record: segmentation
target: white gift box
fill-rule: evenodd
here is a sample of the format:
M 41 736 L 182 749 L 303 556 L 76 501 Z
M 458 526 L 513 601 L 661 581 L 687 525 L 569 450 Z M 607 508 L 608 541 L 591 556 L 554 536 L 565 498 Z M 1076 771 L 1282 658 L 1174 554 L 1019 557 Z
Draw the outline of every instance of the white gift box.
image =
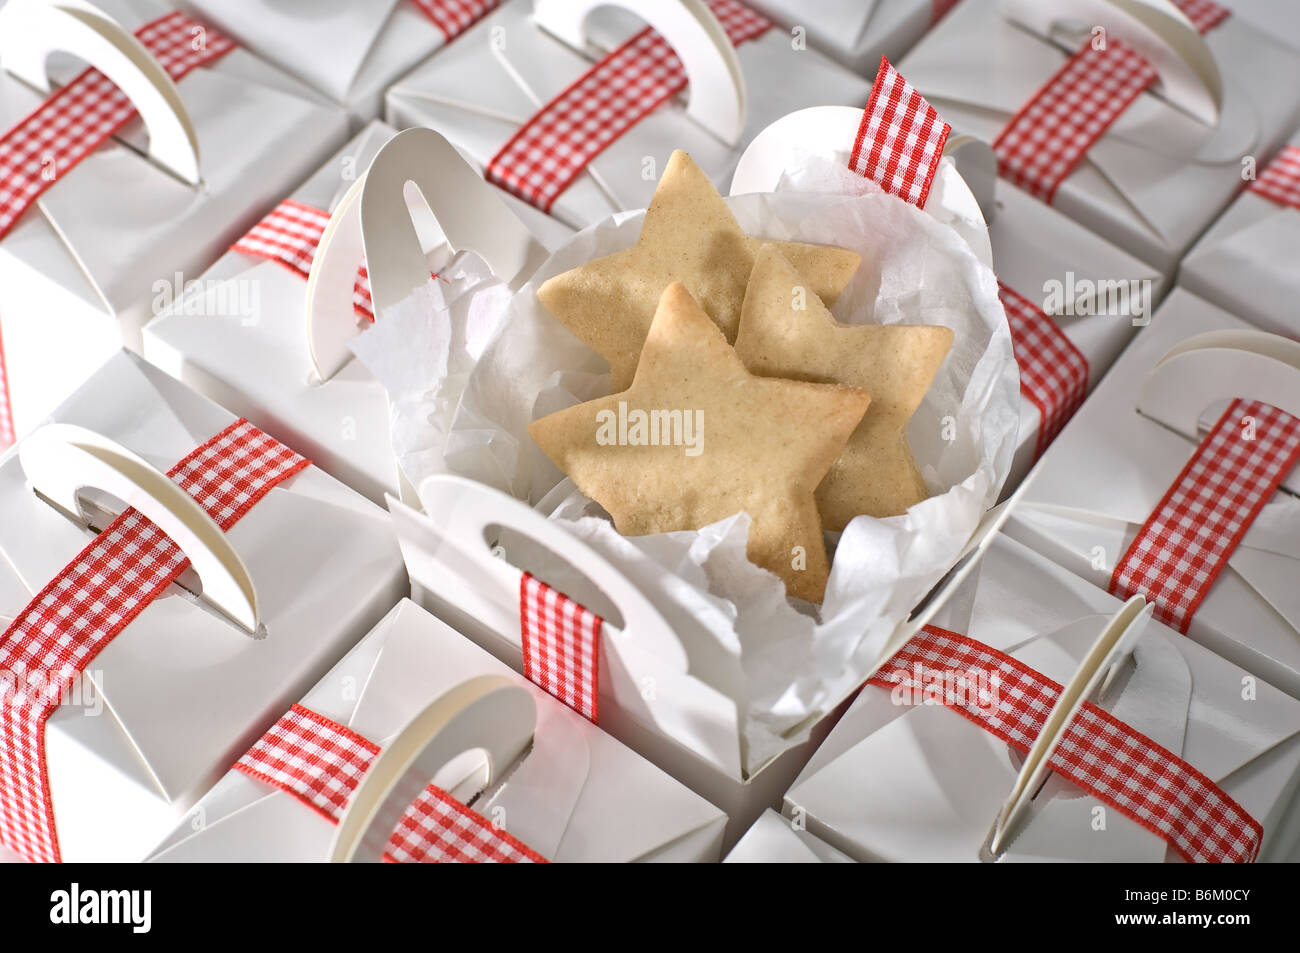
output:
M 1296 312 L 1296 302 L 1300 295 L 1300 276 L 1295 265 L 1300 256 L 1300 210 L 1277 202 L 1247 188 L 1210 227 L 1179 265 L 1178 284 L 1264 330 L 1292 337 L 1300 336 L 1300 318 Z M 1300 147 L 1300 134 L 1291 139 L 1290 146 Z M 1264 171 L 1266 157 L 1260 157 L 1259 174 Z
M 344 272 L 340 299 L 332 307 L 312 306 L 308 282 L 284 265 L 231 249 L 208 270 L 188 294 L 147 326 L 143 334 L 144 354 L 152 362 L 311 458 L 323 469 L 382 506 L 384 495 L 402 493 L 389 433 L 389 406 L 385 390 L 362 363 L 350 359 L 331 374 L 318 368 L 313 355 L 310 322 L 335 322 L 343 335 L 355 334 L 360 323 L 352 312 L 351 276 L 360 262 L 343 253 L 338 268 Z M 371 123 L 292 194 L 293 201 L 335 214 L 347 193 L 395 131 L 378 121 Z M 559 245 L 572 233 L 566 226 L 493 189 L 519 215 L 543 244 Z M 435 220 L 425 211 L 419 223 L 429 271 L 441 271 L 454 255 Z M 347 222 L 329 228 L 316 256 L 329 255 L 327 242 L 337 242 Z M 425 196 L 435 207 L 453 196 Z
M 1005 532 L 1106 590 L 1117 562 L 1194 452 L 1193 435 L 1182 431 L 1183 423 L 1139 411 L 1141 401 L 1161 392 L 1154 375 L 1178 371 L 1179 363 L 1166 360 L 1172 349 L 1195 347 L 1194 337 L 1210 332 L 1235 333 L 1247 328 L 1244 322 L 1178 288 L 1167 299 L 1038 464 L 1009 519 Z M 1281 689 L 1300 698 L 1300 604 L 1295 583 L 1300 576 L 1300 474 L 1293 470 L 1274 499 L 1264 507 L 1193 617 L 1188 632 L 1190 638 Z M 1174 379 L 1187 393 L 1182 417 L 1213 423 L 1222 413 L 1228 396 L 1267 398 L 1258 393 L 1275 362 L 1265 361 L 1245 372 L 1208 365 L 1187 379 Z M 1206 353 L 1213 358 L 1242 354 L 1231 341 Z
M 477 676 L 502 676 L 529 691 L 538 709 L 531 749 L 513 769 L 497 768 L 508 780 L 485 790 L 471 806 L 484 817 L 503 817 L 505 831 L 550 860 L 572 862 L 717 861 L 726 817 L 721 812 L 410 601 L 402 601 L 302 699 L 301 705 L 385 747 L 429 701 Z M 327 860 L 337 827 L 292 795 L 232 769 L 159 846 L 150 859 L 166 862 L 251 861 L 309 862 Z M 452 762 L 444 775 L 430 779 L 465 803 L 483 787 L 477 763 Z
M 556 200 L 549 213 L 579 229 L 620 211 L 646 207 L 671 151 L 683 148 L 722 190 L 748 139 L 776 118 L 796 108 L 827 103 L 863 105 L 871 85 L 813 50 L 793 50 L 788 33 L 776 26 L 759 37 L 724 50 L 689 48 L 683 59 L 705 59 L 713 69 L 709 79 L 727 86 L 730 75 L 735 89 L 709 89 L 708 94 L 738 106 L 728 114 L 736 127 L 732 142 L 723 141 L 722 123 L 706 129 L 675 102 L 658 108 L 601 152 Z M 597 57 L 631 37 L 644 23 L 626 10 L 594 12 L 588 19 L 586 38 L 594 53 L 581 52 L 543 30 L 534 19 L 531 2 L 508 3 L 465 33 L 456 43 L 393 85 L 386 97 L 388 121 L 397 127 L 427 126 L 442 133 L 479 166 L 486 166 L 522 125 L 544 105 L 586 72 Z M 679 54 L 698 38 L 664 34 Z M 646 5 L 650 12 L 670 5 Z
M 874 76 L 883 55 L 896 62 L 929 30 L 952 0 L 823 0 L 813 4 L 801 3 L 796 0 L 753 0 L 750 5 L 790 30 L 804 28 L 810 46 L 826 54 L 853 71 L 865 76 Z
M 293 187 L 344 140 L 346 117 L 300 83 L 238 48 L 186 75 L 178 85 L 179 102 L 168 103 L 143 72 L 117 71 L 113 78 L 148 101 L 144 120 L 135 119 L 45 191 L 0 243 L 0 318 L 14 422 L 19 435 L 32 427 L 121 345 L 138 350 L 140 326 L 175 297 L 177 284 L 213 262 L 267 208 Z M 76 30 L 37 36 L 37 27 L 16 15 L 33 4 L 8 3 L 0 34 L 25 26 L 33 35 L 8 34 L 16 47 L 60 50 L 69 45 L 78 57 L 100 59 L 103 39 L 89 45 Z M 40 78 L 0 73 L 0 128 L 11 128 L 47 98 L 24 83 Z M 128 33 L 169 11 L 152 0 L 105 0 L 102 7 Z M 155 158 L 176 152 L 197 163 L 194 182 L 187 181 L 145 156 L 152 149 Z M 80 70 L 55 59 L 54 79 L 66 82 Z
M 276 486 L 223 536 L 229 559 L 244 566 L 255 590 L 263 629 L 254 638 L 196 594 L 187 575 L 144 608 L 87 667 L 80 698 L 65 699 L 45 723 L 46 759 L 61 852 L 65 860 L 140 860 L 268 726 L 371 628 L 405 592 L 401 560 L 385 513 L 315 467 L 309 467 Z M 235 420 L 232 415 L 128 352 L 119 352 L 54 412 L 53 421 L 84 427 L 134 452 L 162 472 Z M 91 532 L 32 491 L 21 444 L 0 461 L 0 624 L 4 627 L 92 540 Z M 216 589 L 203 575 L 205 591 Z
M 1019 756 L 983 727 L 940 705 L 893 697 L 899 691 L 868 684 L 788 792 L 784 810 L 824 840 L 860 860 L 974 862 L 1021 768 Z M 1137 641 L 1125 675 L 1101 696 L 1101 707 L 1207 775 L 1263 826 L 1260 860 L 1278 859 L 1288 847 L 1278 835 L 1300 779 L 1300 703 L 1159 623 L 1150 620 Z M 1004 652 L 1053 680 L 1067 682 L 1120 601 L 1002 535 L 990 547 L 978 569 L 933 622 Z M 1004 855 L 1003 860 L 1154 862 L 1179 858 L 1159 836 L 1056 775 L 1051 776 Z
M 1150 90 L 1141 94 L 1088 151 L 1082 162 L 1059 186 L 1052 204 L 1061 212 L 1171 276 L 1183 254 L 1240 189 L 1242 156 L 1269 157 L 1300 120 L 1300 88 L 1282 78 L 1300 74 L 1300 53 L 1243 20 L 1232 16 L 1203 36 L 1222 81 L 1222 106 L 1212 127 Z M 963 0 L 904 59 L 898 68 L 955 128 L 992 143 L 1014 115 L 1041 89 L 1087 37 L 1081 34 L 1063 49 L 1006 16 L 999 0 Z M 1101 22 L 1115 35 L 1123 26 L 1120 10 L 1105 5 L 1085 7 L 1088 23 Z M 1177 57 L 1171 53 L 1167 61 L 1157 63 L 1168 90 L 1175 89 Z M 1057 4 L 1060 19 L 1068 19 L 1068 4 Z
M 759 817 L 726 857 L 724 863 L 853 863 L 852 858 L 804 830 L 796 828 L 793 823 L 769 808 Z
M 185 0 L 185 4 L 262 58 L 298 78 L 345 110 L 355 126 L 380 117 L 385 90 L 397 79 L 448 43 L 448 37 L 430 16 L 409 0 L 369 0 L 365 3 L 305 4 L 269 2 L 265 0 Z M 455 29 L 461 18 L 492 8 L 493 0 L 448 3 L 434 4 L 454 9 L 443 22 Z

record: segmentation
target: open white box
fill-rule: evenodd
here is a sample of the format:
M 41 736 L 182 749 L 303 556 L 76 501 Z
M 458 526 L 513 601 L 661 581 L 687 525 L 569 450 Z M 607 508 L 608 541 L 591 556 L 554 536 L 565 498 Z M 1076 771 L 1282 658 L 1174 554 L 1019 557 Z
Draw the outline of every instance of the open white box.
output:
M 1067 22 L 1097 24 L 1141 49 L 1160 72 L 1161 88 L 1141 94 L 1088 152 L 1081 164 L 1058 188 L 1053 205 L 1059 211 L 1171 276 L 1183 254 L 1240 189 L 1243 156 L 1269 157 L 1300 120 L 1300 88 L 1279 78 L 1300 75 L 1300 54 L 1240 18 L 1230 17 L 1201 39 L 1164 0 L 1137 0 L 1138 8 L 1147 8 L 1146 26 L 1136 25 L 1118 5 L 1102 0 L 1007 2 L 1003 0 L 963 0 L 898 64 L 901 72 L 958 130 L 991 142 L 1087 37 L 1059 30 L 1062 46 L 1048 40 L 1046 32 Z
M 1300 209 L 1281 204 L 1247 188 L 1215 221 L 1181 262 L 1177 279 L 1180 286 L 1266 331 L 1293 337 L 1300 337 L 1300 318 L 1295 305 L 1300 296 L 1300 272 L 1295 265 L 1300 258 Z M 1300 134 L 1291 138 L 1289 145 L 1300 149 Z M 1268 160 L 1260 155 L 1258 173 L 1262 173 Z
M 101 706 L 64 703 L 45 725 L 46 756 L 62 854 L 65 860 L 136 860 L 142 858 L 268 726 L 350 648 L 405 592 L 401 561 L 385 513 L 315 467 L 309 467 L 275 487 L 226 533 L 207 538 L 207 546 L 181 544 L 197 568 L 204 596 L 193 595 L 194 581 L 184 577 L 141 611 L 93 661 L 85 673 Z M 102 367 L 52 415 L 57 424 L 78 426 L 134 453 L 147 466 L 162 472 L 236 419 L 230 414 L 130 353 L 121 352 Z M 59 458 L 35 453 L 48 432 L 42 428 L 0 462 L 0 620 L 5 627 L 92 538 L 87 529 L 32 491 L 41 489 L 55 499 L 72 498 L 86 481 L 121 500 L 123 491 L 101 485 L 102 471 L 73 472 Z M 130 479 L 119 481 L 137 507 L 148 506 L 153 493 Z M 262 635 L 252 637 L 230 618 L 245 620 L 260 617 Z M 211 566 L 234 566 L 236 586 Z M 171 523 L 150 510 L 150 517 L 171 534 Z
M 102 0 L 106 17 L 79 17 L 43 0 L 13 0 L 0 9 L 0 66 L 17 72 L 0 71 L 0 129 L 14 125 L 47 99 L 46 53 L 64 52 L 100 68 L 135 102 L 141 114 L 47 190 L 0 242 L 0 317 L 15 428 L 20 435 L 35 425 L 120 346 L 139 350 L 141 325 L 181 294 L 180 285 L 214 260 L 269 207 L 321 162 L 345 138 L 346 117 L 299 83 L 238 48 L 173 83 L 129 33 L 168 11 L 153 0 Z M 59 58 L 51 60 L 54 81 L 67 82 L 81 70 Z
M 1021 768 L 1020 757 L 994 735 L 945 706 L 894 695 L 897 690 L 867 685 L 786 795 L 784 813 L 806 824 L 808 831 L 859 860 L 977 862 L 982 845 Z M 1300 781 L 1300 703 L 1266 683 L 1253 681 L 1247 693 L 1242 670 L 1157 622 L 1148 621 L 1112 686 L 1101 695 L 1100 706 L 1207 775 L 1264 827 L 1260 860 L 1280 859 L 1288 850 L 1282 827 Z M 1120 601 L 1006 537 L 998 536 L 975 573 L 932 621 L 1007 653 L 1050 678 L 1065 684 Z M 1056 775 L 1041 789 L 1002 860 L 1157 862 L 1180 858 L 1160 837 Z
M 381 506 L 385 494 L 402 495 L 402 486 L 389 435 L 389 406 L 385 390 L 346 346 L 366 326 L 352 310 L 352 283 L 362 256 L 360 190 L 373 158 L 385 148 L 395 130 L 374 121 L 291 195 L 294 201 L 333 213 L 318 249 L 310 282 L 274 261 L 261 260 L 232 248 L 208 271 L 194 291 L 148 325 L 142 335 L 147 359 L 310 457 L 321 467 Z M 485 184 L 448 149 L 438 155 L 427 150 L 427 139 L 415 137 L 377 171 L 394 195 L 402 195 L 406 165 L 420 172 L 421 197 L 414 210 L 425 260 L 419 271 L 425 277 L 444 268 L 455 254 L 443 231 L 463 238 L 467 220 L 503 222 L 491 243 L 504 247 L 521 246 L 539 257 L 572 234 L 567 227 Z M 500 213 L 501 200 L 527 221 L 533 232 Z M 256 289 L 257 315 L 243 313 L 250 286 Z M 376 311 L 381 314 L 388 286 L 381 273 Z M 380 222 L 370 228 L 371 244 L 392 225 Z
M 943 0 L 824 0 L 811 4 L 790 0 L 751 0 L 750 5 L 791 31 L 797 28 L 805 29 L 809 46 L 826 54 L 860 75 L 873 77 L 883 55 L 896 63 L 935 23 L 936 7 L 951 5 Z
M 1115 565 L 1192 454 L 1199 423 L 1218 418 L 1230 396 L 1260 399 L 1293 414 L 1300 412 L 1300 374 L 1295 343 L 1248 328 L 1242 321 L 1181 289 L 1175 289 L 1046 454 L 1023 487 L 1021 500 L 1007 524 L 1008 534 L 1106 590 Z M 1264 507 L 1191 621 L 1188 636 L 1245 670 L 1300 698 L 1300 601 L 1295 583 L 1300 576 L 1300 472 L 1292 471 L 1274 500 Z
M 648 21 L 665 37 L 681 58 L 691 79 L 687 104 L 665 103 L 601 152 L 556 200 L 549 213 L 579 229 L 617 212 L 646 207 L 671 150 L 681 148 L 722 188 L 748 140 L 775 118 L 797 108 L 828 102 L 862 106 L 871 84 L 810 49 L 792 50 L 789 36 L 778 27 L 733 49 L 703 0 L 620 0 L 616 3 L 520 0 L 508 3 L 466 32 L 457 42 L 398 82 L 388 91 L 386 119 L 396 127 L 425 126 L 439 131 L 482 168 L 538 109 L 580 77 L 602 55 L 628 39 Z
M 450 41 L 441 28 L 411 0 L 368 0 L 364 3 L 278 3 L 273 0 L 185 0 L 189 6 L 259 56 L 295 76 L 342 108 L 356 127 L 381 116 L 384 92 L 393 82 Z M 452 5 L 457 18 L 488 12 L 494 0 L 473 0 Z M 448 21 L 446 25 L 454 30 L 459 24 Z
M 492 678 L 529 695 L 536 713 L 522 728 L 532 747 L 518 763 L 492 766 L 505 783 L 485 782 L 478 763 L 453 762 L 444 773 L 422 778 L 420 787 L 434 780 L 464 803 L 487 787 L 471 807 L 485 817 L 504 817 L 505 830 L 549 860 L 575 862 L 716 861 L 726 820 L 721 812 L 408 600 L 403 600 L 301 700 L 301 705 L 388 748 L 430 702 L 474 679 Z M 160 862 L 317 862 L 329 859 L 336 833 L 350 823 L 342 819 L 338 827 L 291 795 L 232 769 L 149 858 Z M 483 746 L 510 726 L 505 712 L 490 709 L 470 734 Z M 365 813 L 355 801 L 347 811 Z
M 601 726 L 729 813 L 728 842 L 734 841 L 783 791 L 834 719 L 834 713 L 870 672 L 853 666 L 815 708 L 754 755 L 746 746 L 748 725 L 728 673 L 739 650 L 728 655 L 705 625 L 719 626 L 726 609 L 702 609 L 704 596 L 690 596 L 697 584 L 667 573 L 653 558 L 619 563 L 529 505 L 490 488 L 486 480 L 437 473 L 415 481 L 424 513 L 390 500 L 417 601 L 517 669 L 523 667 L 519 610 L 521 570 L 525 569 L 602 616 L 599 680 Z M 862 665 L 880 664 L 914 633 L 973 562 L 1007 510 L 977 513 L 945 542 L 929 541 L 946 561 L 906 602 L 876 618 L 881 653 Z M 925 213 L 955 226 L 962 238 L 942 232 L 943 245 L 991 289 L 988 244 L 979 205 L 950 158 L 942 159 Z M 526 351 L 517 356 L 530 365 L 514 375 L 514 358 L 492 368 L 494 375 L 511 374 L 509 386 L 535 398 L 552 368 Z M 600 228 L 636 234 L 640 219 L 621 217 Z M 1011 342 L 968 316 L 995 349 Z M 477 413 L 462 403 L 456 420 L 479 429 Z M 548 333 L 527 323 L 514 345 Z M 936 582 L 939 588 L 909 620 L 906 615 Z M 841 207 L 841 198 L 814 197 L 826 207 Z M 688 604 L 710 616 L 708 620 L 692 617 Z M 1012 437 L 1005 440 L 1005 462 L 1010 463 Z M 1003 375 L 988 386 L 1001 394 Z M 554 257 L 542 270 L 562 268 Z M 519 292 L 527 295 L 539 278 Z M 495 420 L 480 425 L 490 433 Z M 415 282 L 413 264 L 406 285 Z M 1008 373 L 1004 389 L 1015 387 Z M 747 206 L 743 196 L 732 208 Z M 731 619 L 732 639 L 740 642 Z M 943 577 L 955 562 L 960 568 Z

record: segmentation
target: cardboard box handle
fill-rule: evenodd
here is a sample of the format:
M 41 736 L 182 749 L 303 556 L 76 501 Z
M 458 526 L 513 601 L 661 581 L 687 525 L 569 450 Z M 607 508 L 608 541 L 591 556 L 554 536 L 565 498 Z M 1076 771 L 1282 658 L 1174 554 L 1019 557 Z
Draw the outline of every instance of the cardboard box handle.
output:
M 481 749 L 487 753 L 488 787 L 528 749 L 536 726 L 536 704 L 529 691 L 507 677 L 491 675 L 472 678 L 439 696 L 402 728 L 393 740 L 385 746 L 361 780 L 337 826 L 328 857 L 332 863 L 382 863 L 390 838 L 406 811 L 447 763 L 466 751 Z
M 731 146 L 737 145 L 742 138 L 746 119 L 746 91 L 738 57 L 724 29 L 703 0 L 535 0 L 533 20 L 542 29 L 574 48 L 584 50 L 589 48 L 586 25 L 589 14 L 600 6 L 616 6 L 634 13 L 651 26 L 668 42 L 682 63 L 688 78 L 687 97 L 687 116 Z
M 256 590 L 250 573 L 221 529 L 193 498 L 153 465 L 116 442 L 90 429 L 70 424 L 48 424 L 32 432 L 20 443 L 18 453 L 23 470 L 32 488 L 68 516 L 85 523 L 80 493 L 90 487 L 107 493 L 145 515 L 169 537 L 188 558 L 202 585 L 202 598 L 250 635 L 258 632 L 260 622 Z
M 673 629 L 640 589 L 590 546 L 519 500 L 470 479 L 441 473 L 425 479 L 418 491 L 428 519 L 438 528 L 439 547 L 455 540 L 458 559 L 472 563 L 479 578 L 490 579 L 500 587 L 493 597 L 518 620 L 521 570 L 493 554 L 484 536 L 487 529 L 494 525 L 504 526 L 531 539 L 571 565 L 601 590 L 622 616 L 625 624 L 618 640 L 654 658 L 673 671 L 687 673 L 689 665 L 686 653 Z M 390 498 L 389 507 L 393 512 L 404 554 L 413 541 L 405 531 L 412 518 L 421 519 Z
M 1122 662 L 1132 652 L 1154 611 L 1141 595 L 1134 595 L 1107 622 L 1086 656 L 1059 696 L 1040 733 L 1028 752 L 1010 793 L 997 815 L 981 853 L 981 859 L 989 863 L 1000 859 L 1022 824 L 1034 798 L 1051 769 L 1050 762 L 1078 710 L 1098 692 L 1103 691 Z
M 10 0 L 0 10 L 0 65 L 19 79 L 47 95 L 51 90 L 46 67 L 49 56 L 57 51 L 71 54 L 103 73 L 129 98 L 143 121 L 149 137 L 149 155 L 158 164 L 187 183 L 197 186 L 201 182 L 198 138 L 185 105 L 173 80 L 136 37 L 86 0 Z
M 1217 403 L 1238 398 L 1257 399 L 1300 418 L 1300 342 L 1262 331 L 1238 329 L 1211 331 L 1189 337 L 1168 351 L 1146 376 L 1136 410 L 1193 441 L 1199 440 L 1199 421 L 1204 411 Z
M 1109 38 L 1119 39 L 1138 50 L 1158 72 L 1165 97 L 1172 104 L 1209 126 L 1217 125 L 1223 98 L 1223 84 L 1216 61 L 1204 38 L 1181 11 L 1167 0 L 1002 0 L 1002 12 L 1006 18 L 1050 41 L 1059 25 L 1080 23 L 1104 28 Z
M 308 351 L 317 377 L 324 382 L 337 373 L 352 357 L 347 343 L 364 329 L 353 307 L 355 281 L 364 258 L 360 221 L 360 197 L 365 181 L 364 174 L 355 181 L 338 202 L 323 232 L 313 259 L 306 288 L 305 329 Z
M 351 358 L 348 343 L 360 330 L 352 308 L 353 283 L 364 253 L 376 319 L 430 280 L 428 261 L 408 208 L 406 188 L 410 184 L 420 192 L 453 251 L 473 251 L 484 259 L 494 274 L 516 291 L 549 256 L 544 248 L 497 194 L 443 136 L 429 129 L 413 128 L 396 134 L 378 151 L 365 175 L 350 188 L 336 208 L 321 239 L 307 283 L 308 344 L 313 362 L 320 379 L 329 379 Z

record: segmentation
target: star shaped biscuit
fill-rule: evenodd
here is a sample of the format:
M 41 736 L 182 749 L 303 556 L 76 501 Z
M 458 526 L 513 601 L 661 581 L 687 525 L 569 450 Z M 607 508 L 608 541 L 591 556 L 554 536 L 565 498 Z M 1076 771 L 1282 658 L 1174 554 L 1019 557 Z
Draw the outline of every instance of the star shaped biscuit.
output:
M 748 370 L 759 375 L 836 384 L 862 389 L 872 396 L 870 408 L 818 489 L 817 499 L 826 529 L 840 530 L 856 515 L 895 516 L 930 495 L 907 443 L 906 429 L 951 346 L 953 331 L 943 326 L 873 325 L 845 325 L 837 322 L 816 297 L 804 291 L 805 281 L 777 245 L 767 244 L 759 252 L 746 293 L 735 349 Z
M 680 149 L 672 154 L 646 213 L 638 242 L 631 248 L 598 259 L 547 280 L 539 290 L 539 299 L 559 322 L 610 362 L 613 391 L 624 390 L 632 382 L 642 347 L 665 287 L 679 280 L 723 332 L 728 342 L 734 341 L 747 282 L 761 241 L 746 235 L 705 173 Z M 859 265 L 859 255 L 847 249 L 783 241 L 779 246 L 805 277 L 812 292 L 831 305 Z
M 583 492 L 610 512 L 618 532 L 629 536 L 697 529 L 745 510 L 751 518 L 747 553 L 751 561 L 785 579 L 788 594 L 813 602 L 821 602 L 830 568 L 814 492 L 871 403 L 867 394 L 847 387 L 763 378 L 749 373 L 720 331 L 680 282 L 664 290 L 631 385 L 627 390 L 543 417 L 529 426 L 531 437 Z

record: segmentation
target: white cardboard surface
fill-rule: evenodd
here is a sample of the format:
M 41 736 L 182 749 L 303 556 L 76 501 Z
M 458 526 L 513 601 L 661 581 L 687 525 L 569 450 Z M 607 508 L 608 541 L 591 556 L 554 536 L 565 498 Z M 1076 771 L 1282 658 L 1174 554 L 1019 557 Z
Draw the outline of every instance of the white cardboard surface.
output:
M 1244 191 L 1210 227 L 1182 261 L 1178 275 L 1179 285 L 1262 329 L 1291 337 L 1300 336 L 1300 320 L 1295 303 L 1300 295 L 1300 272 L 1295 263 L 1300 260 L 1300 210 L 1277 203 L 1253 191 Z M 1268 158 L 1260 155 L 1257 172 L 1262 174 Z M 1291 139 L 1289 144 L 1300 147 L 1300 133 Z
M 804 830 L 796 830 L 791 822 L 773 810 L 768 809 L 760 816 L 727 856 L 723 863 L 853 863 L 852 858 Z
M 808 44 L 855 72 L 869 79 L 875 76 L 882 54 L 895 63 L 931 28 L 933 0 L 821 0 L 813 5 L 796 0 L 750 0 L 748 5 L 762 12 L 790 31 L 800 26 L 806 30 Z
M 443 33 L 410 0 L 367 0 L 363 3 L 281 3 L 274 0 L 185 0 L 187 6 L 234 38 L 258 56 L 291 74 L 345 110 L 354 130 L 381 115 L 384 90 L 398 78 L 447 44 Z

